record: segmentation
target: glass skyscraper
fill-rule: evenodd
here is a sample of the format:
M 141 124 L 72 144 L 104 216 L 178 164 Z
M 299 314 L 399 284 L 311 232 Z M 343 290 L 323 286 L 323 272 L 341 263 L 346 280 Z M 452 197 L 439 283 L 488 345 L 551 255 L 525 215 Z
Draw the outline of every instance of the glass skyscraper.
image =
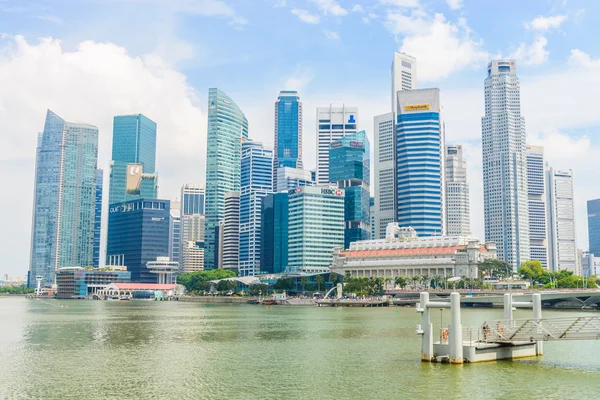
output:
M 268 273 L 282 273 L 287 269 L 288 263 L 288 246 L 289 232 L 288 228 L 289 220 L 289 204 L 287 192 L 268 194 L 262 201 L 261 214 L 261 241 L 260 264 L 261 272 Z
M 66 121 L 48 109 L 43 133 L 38 135 L 34 197 L 31 253 L 28 285 L 35 286 L 35 276 L 42 276 L 42 285 L 51 285 L 55 280 L 55 272 L 59 267 L 76 266 L 92 266 L 93 260 L 95 205 L 98 140 L 98 129 L 94 126 Z
M 205 214 L 205 191 L 203 186 L 198 184 L 186 184 L 182 186 L 181 193 L 181 215 Z
M 548 268 L 548 253 L 547 218 L 546 189 L 544 159 L 544 148 L 540 146 L 531 146 L 527 145 L 527 166 L 528 200 L 529 223 L 530 235 L 530 260 L 539 260 L 544 268 Z
M 218 89 L 209 88 L 208 111 L 207 149 L 205 212 L 206 216 L 205 239 L 205 252 L 204 257 L 205 269 L 210 270 L 218 267 L 218 233 L 219 223 L 223 220 L 225 208 L 224 197 L 226 193 L 240 190 L 240 173 L 241 139 L 248 137 L 248 122 L 241 110 L 225 93 Z
M 275 156 L 276 163 L 275 168 L 281 167 L 302 168 L 302 103 L 298 95 L 297 91 L 281 91 L 275 105 L 275 147 L 276 151 Z
M 157 124 L 142 114 L 131 115 L 115 116 L 113 122 L 112 160 L 110 174 L 109 204 L 140 198 L 157 198 L 157 176 L 155 172 Z
M 420 236 L 444 235 L 444 187 L 443 160 L 442 156 L 444 147 L 443 125 L 440 116 L 439 88 L 429 89 L 403 90 L 398 92 L 398 103 L 396 133 L 396 171 L 397 221 L 401 227 L 413 227 Z
M 261 204 L 263 198 L 272 192 L 273 151 L 266 148 L 260 143 L 245 139 L 242 143 L 241 170 L 241 181 L 239 241 L 239 276 L 252 276 L 259 272 L 260 266 Z
M 587 200 L 587 208 L 588 230 L 589 248 L 589 252 L 596 256 L 600 256 L 600 199 Z
M 100 265 L 100 255 L 101 233 L 102 210 L 103 188 L 103 169 L 97 169 L 96 177 L 95 200 L 94 230 L 93 243 L 93 266 L 98 269 Z
M 347 250 L 352 242 L 363 240 L 369 240 L 371 235 L 370 204 L 370 145 L 365 131 L 359 131 L 332 142 L 329 154 L 329 178 L 332 183 L 337 183 L 338 187 L 345 190 L 345 217 L 344 245 Z

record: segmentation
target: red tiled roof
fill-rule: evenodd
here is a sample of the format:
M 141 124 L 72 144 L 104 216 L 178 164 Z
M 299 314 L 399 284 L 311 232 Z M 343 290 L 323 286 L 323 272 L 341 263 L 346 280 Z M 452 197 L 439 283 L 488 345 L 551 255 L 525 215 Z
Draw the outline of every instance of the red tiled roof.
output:
M 113 285 L 119 289 L 124 290 L 166 290 L 173 289 L 177 286 L 174 284 L 153 284 L 131 283 L 113 283 Z
M 351 251 L 345 251 L 340 253 L 346 257 L 365 257 L 396 256 L 421 255 L 439 255 L 454 254 L 459 250 L 465 249 L 467 246 L 449 246 L 445 247 L 423 248 L 392 249 L 365 250 Z

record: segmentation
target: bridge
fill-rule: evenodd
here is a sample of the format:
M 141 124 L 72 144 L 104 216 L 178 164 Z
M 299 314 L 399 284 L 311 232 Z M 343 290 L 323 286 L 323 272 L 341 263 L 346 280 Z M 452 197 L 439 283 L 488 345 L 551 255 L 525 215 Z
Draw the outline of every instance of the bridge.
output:
M 543 342 L 553 340 L 600 340 L 600 316 L 565 317 L 559 318 L 542 318 L 542 296 L 538 293 L 529 296 L 529 301 L 518 301 L 523 299 L 506 292 L 502 297 L 504 308 L 504 320 L 486 321 L 478 328 L 463 328 L 461 324 L 460 306 L 461 300 L 459 293 L 450 293 L 450 302 L 430 301 L 428 292 L 420 293 L 420 301 L 416 311 L 421 314 L 421 324 L 417 326 L 417 334 L 422 335 L 421 352 L 421 360 L 432 362 L 438 361 L 459 364 L 466 362 L 475 362 L 538 356 L 543 354 Z M 451 322 L 448 328 L 441 329 L 439 342 L 433 344 L 433 326 L 430 320 L 430 312 L 431 308 L 451 308 Z M 518 320 L 512 318 L 513 307 L 528 307 L 533 309 L 533 318 Z

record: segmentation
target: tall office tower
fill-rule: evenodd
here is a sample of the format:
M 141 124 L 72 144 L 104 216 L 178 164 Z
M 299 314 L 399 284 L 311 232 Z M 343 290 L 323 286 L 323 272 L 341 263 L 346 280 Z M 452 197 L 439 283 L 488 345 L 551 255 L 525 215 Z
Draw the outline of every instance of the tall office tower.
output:
M 376 235 L 375 232 L 375 199 L 374 197 L 370 197 L 370 211 L 371 231 L 371 235 L 369 239 L 374 240 Z
M 336 183 L 339 188 L 344 189 L 345 214 L 344 248 L 348 250 L 351 242 L 369 240 L 371 235 L 370 216 L 370 145 L 365 131 L 360 131 L 356 133 L 348 135 L 331 143 L 329 163 L 330 167 L 329 178 L 332 183 Z
M 398 103 L 396 133 L 396 197 L 397 221 L 401 227 L 413 227 L 420 236 L 445 235 L 444 221 L 445 209 L 444 204 L 445 200 L 444 151 L 444 125 L 441 118 L 440 111 L 439 88 L 398 91 Z
M 157 198 L 157 184 L 158 176 L 155 172 L 156 148 L 156 137 L 157 127 L 155 122 L 141 114 L 131 115 L 115 116 L 113 122 L 112 160 L 110 170 L 109 204 L 140 198 Z
M 298 95 L 297 91 L 284 91 L 280 92 L 277 100 L 275 103 L 275 131 L 274 138 L 275 148 L 273 168 L 273 188 L 277 188 L 277 176 L 276 171 L 278 167 L 299 168 L 303 168 L 302 155 L 302 103 Z
M 417 88 L 417 62 L 415 58 L 404 53 L 399 52 L 395 52 L 393 58 L 391 71 L 392 89 L 392 112 L 397 113 L 397 92 L 403 90 L 413 90 Z
M 589 252 L 600 257 L 600 199 L 587 200 L 587 208 L 588 230 L 589 248 Z
M 100 267 L 101 228 L 102 214 L 103 183 L 103 169 L 97 169 L 96 174 L 95 201 L 94 227 L 93 246 L 93 265 L 95 269 Z
M 394 113 L 388 113 L 374 117 L 374 185 L 375 201 L 374 210 L 375 216 L 374 239 L 378 239 L 385 238 L 387 224 L 396 220 L 395 177 L 395 131 Z
M 181 242 L 182 244 L 180 266 L 180 271 L 185 272 L 190 272 L 199 271 L 204 269 L 204 245 L 205 223 L 205 216 L 201 214 L 190 214 L 182 216 L 182 235 Z
M 520 103 L 520 84 L 516 72 L 516 64 L 514 60 L 492 60 L 488 65 L 488 75 L 485 81 L 485 115 L 482 119 L 482 142 L 483 166 L 485 242 L 496 242 L 498 258 L 511 264 L 515 272 L 524 261 L 528 260 L 530 255 L 527 176 L 526 165 L 526 142 L 525 119 L 521 116 Z
M 298 168 L 280 167 L 276 169 L 277 178 L 275 188 L 275 192 L 279 192 L 297 188 L 297 187 L 310 186 L 314 185 L 313 175 L 310 171 Z
M 328 107 L 321 107 L 317 108 L 317 161 L 316 180 L 317 184 L 327 184 L 330 182 L 329 177 L 329 149 L 332 142 L 341 138 L 349 134 L 357 133 L 358 109 L 355 107 L 332 107 L 331 105 Z
M 219 268 L 238 270 L 239 266 L 240 234 L 240 192 L 234 191 L 225 194 L 224 199 L 223 239 L 221 260 L 222 258 L 222 264 Z
M 169 231 L 169 253 L 168 255 L 171 262 L 180 262 L 181 256 L 182 240 L 182 227 L 181 202 L 171 201 L 170 208 Z
M 548 268 L 547 251 L 547 229 L 546 222 L 547 218 L 546 203 L 546 189 L 544 162 L 544 148 L 540 146 L 533 146 L 527 145 L 527 176 L 528 198 L 529 227 L 530 235 L 530 254 L 529 259 L 534 260 L 539 260 L 542 264 L 544 268 Z
M 30 265 L 28 283 L 29 287 L 36 286 L 36 276 L 42 276 L 42 285 L 51 285 L 55 280 L 55 272 L 59 267 L 74 266 L 91 266 L 93 262 L 96 178 L 97 168 L 98 129 L 94 126 L 66 121 L 48 109 L 45 121 L 44 131 L 38 135 L 36 161 Z
M 288 266 L 289 214 L 289 210 L 288 191 L 268 195 L 263 199 L 261 209 L 261 272 L 274 274 L 285 272 Z
M 261 202 L 263 198 L 272 192 L 273 172 L 273 150 L 265 148 L 261 143 L 250 140 L 244 140 L 242 144 L 241 167 L 241 181 L 239 219 L 239 276 L 253 276 L 260 271 Z
M 446 236 L 467 236 L 471 235 L 470 224 L 469 187 L 467 181 L 467 168 L 466 161 L 463 157 L 463 152 L 462 145 L 449 145 L 445 147 L 445 171 L 446 193 L 445 201 L 446 213 Z
M 240 190 L 240 172 L 241 140 L 248 137 L 248 121 L 238 106 L 225 93 L 218 89 L 212 87 L 209 91 L 209 99 L 207 145 L 206 185 L 205 208 L 206 221 L 205 236 L 205 269 L 209 270 L 219 267 L 218 260 L 218 232 L 219 224 L 223 219 L 225 211 L 225 193 Z
M 577 275 L 577 253 L 575 223 L 573 191 L 573 182 L 571 170 L 567 171 L 556 170 L 552 168 L 548 168 L 546 172 L 547 181 L 548 233 L 548 267 L 550 271 L 555 272 L 562 270 L 570 270 Z
M 288 272 L 327 272 L 332 262 L 334 249 L 341 249 L 344 245 L 344 190 L 320 186 L 301 187 L 288 193 L 289 203 L 288 236 Z
M 181 215 L 201 214 L 205 214 L 205 193 L 204 186 L 199 184 L 183 184 L 181 191 Z
M 150 272 L 147 262 L 156 261 L 158 257 L 168 257 L 169 251 L 170 200 L 148 199 L 137 199 L 124 202 L 112 204 L 109 209 L 108 235 L 107 246 L 107 261 L 109 265 L 126 266 L 131 275 L 132 282 L 147 283 L 157 283 L 157 275 Z

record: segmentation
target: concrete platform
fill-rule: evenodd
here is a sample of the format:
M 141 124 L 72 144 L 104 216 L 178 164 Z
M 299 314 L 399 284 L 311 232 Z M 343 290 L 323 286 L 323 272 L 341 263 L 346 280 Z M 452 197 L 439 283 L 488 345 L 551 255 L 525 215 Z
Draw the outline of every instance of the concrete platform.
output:
M 463 345 L 463 358 L 465 363 L 469 362 L 471 363 L 531 357 L 535 357 L 542 354 L 537 352 L 536 343 L 532 342 L 498 343 L 486 343 L 482 342 L 476 343 L 465 342 Z M 434 358 L 433 362 L 448 362 L 449 358 L 449 347 L 447 343 L 433 343 Z

